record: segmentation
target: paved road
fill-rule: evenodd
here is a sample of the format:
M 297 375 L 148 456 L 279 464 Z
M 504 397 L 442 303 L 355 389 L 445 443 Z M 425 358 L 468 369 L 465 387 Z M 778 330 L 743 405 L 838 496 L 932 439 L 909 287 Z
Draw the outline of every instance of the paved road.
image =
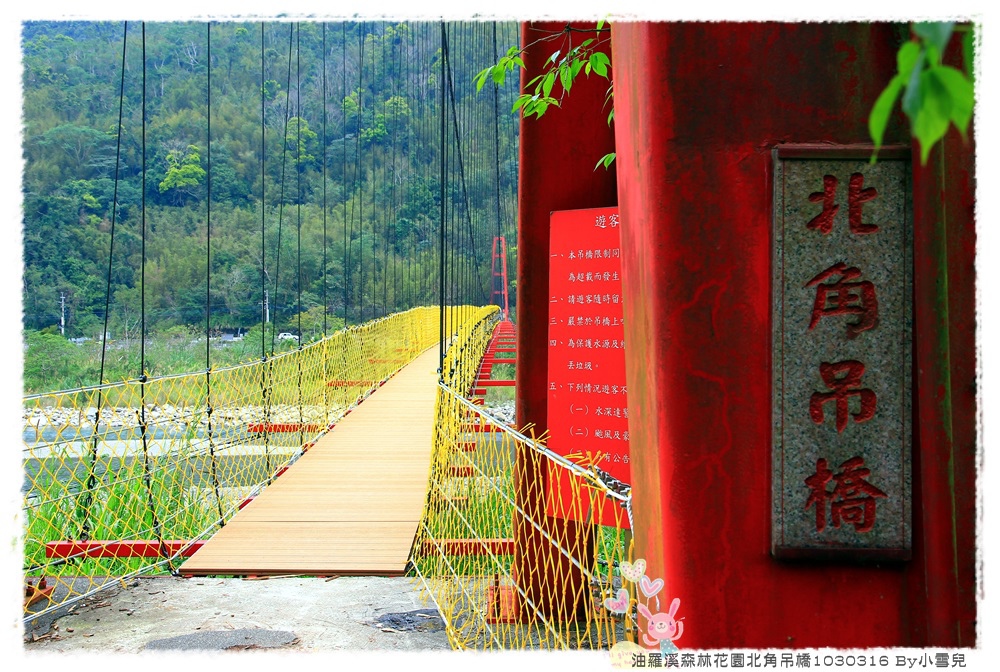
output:
M 406 577 L 344 577 L 335 578 L 297 577 L 261 579 L 146 577 L 133 580 L 127 588 L 116 588 L 92 597 L 52 623 L 38 622 L 25 631 L 25 652 L 29 657 L 34 653 L 133 653 L 158 650 L 216 651 L 274 648 L 291 651 L 442 650 L 450 649 L 441 619 L 422 602 L 416 584 Z

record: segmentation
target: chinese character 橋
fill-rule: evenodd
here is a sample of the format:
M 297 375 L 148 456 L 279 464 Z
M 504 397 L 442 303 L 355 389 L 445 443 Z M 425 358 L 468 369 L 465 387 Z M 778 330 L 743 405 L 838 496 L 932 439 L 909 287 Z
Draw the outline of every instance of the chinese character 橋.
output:
M 812 330 L 822 317 L 836 315 L 860 315 L 857 321 L 847 323 L 847 336 L 852 339 L 862 332 L 874 328 L 878 322 L 878 304 L 874 284 L 869 281 L 853 282 L 862 275 L 858 268 L 848 267 L 843 261 L 838 263 L 823 271 L 808 282 L 805 287 L 816 286 L 816 296 L 808 329 Z M 833 282 L 825 282 L 829 278 Z
M 868 532 L 873 528 L 876 517 L 876 497 L 886 498 L 886 494 L 865 479 L 870 475 L 870 470 L 864 467 L 863 457 L 857 456 L 846 461 L 840 465 L 841 472 L 835 473 L 827 467 L 827 461 L 823 458 L 816 459 L 816 472 L 804 480 L 811 491 L 804 508 L 816 506 L 816 531 L 823 531 L 826 526 L 826 502 L 830 501 L 830 514 L 832 525 L 838 529 L 842 522 L 853 525 L 857 532 Z M 827 486 L 831 479 L 834 483 L 833 491 L 828 491 Z
M 877 190 L 873 188 L 864 188 L 864 175 L 860 173 L 854 173 L 850 176 L 848 188 L 848 224 L 851 232 L 860 235 L 874 233 L 879 230 L 878 225 L 862 223 L 862 206 L 878 196 Z M 814 217 L 807 223 L 807 227 L 818 231 L 824 234 L 829 234 L 832 230 L 835 216 L 839 210 L 839 206 L 835 203 L 838 180 L 835 176 L 827 175 L 823 177 L 823 191 L 810 194 L 808 198 L 811 202 L 822 203 L 821 212 Z
M 852 414 L 856 423 L 861 423 L 869 420 L 874 416 L 877 402 L 876 394 L 872 390 L 860 388 L 860 380 L 865 370 L 865 364 L 854 359 L 839 362 L 820 364 L 820 375 L 823 381 L 831 391 L 826 393 L 816 392 L 811 395 L 809 406 L 810 417 L 817 424 L 824 423 L 824 406 L 827 402 L 834 401 L 836 410 L 836 427 L 839 434 L 846 428 L 848 421 L 849 397 L 858 396 L 860 401 L 860 411 Z

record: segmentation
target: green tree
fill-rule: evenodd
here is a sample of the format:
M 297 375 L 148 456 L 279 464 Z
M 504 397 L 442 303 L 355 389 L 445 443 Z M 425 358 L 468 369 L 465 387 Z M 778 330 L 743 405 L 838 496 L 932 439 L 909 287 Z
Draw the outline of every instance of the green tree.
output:
M 167 169 L 165 177 L 159 184 L 161 194 L 173 190 L 175 203 L 179 204 L 188 198 L 197 198 L 197 187 L 201 185 L 205 178 L 206 172 L 201 166 L 200 149 L 194 145 L 189 145 L 184 151 L 178 150 L 171 150 L 166 157 Z
M 25 339 L 27 348 L 24 357 L 24 390 L 26 394 L 35 391 L 46 391 L 68 387 L 63 381 L 72 376 L 77 369 L 80 358 L 76 347 L 57 333 L 27 332 Z
M 301 171 L 313 166 L 316 161 L 315 152 L 318 146 L 317 134 L 310 129 L 307 121 L 299 117 L 292 117 L 288 121 L 286 139 L 286 149 L 290 161 Z

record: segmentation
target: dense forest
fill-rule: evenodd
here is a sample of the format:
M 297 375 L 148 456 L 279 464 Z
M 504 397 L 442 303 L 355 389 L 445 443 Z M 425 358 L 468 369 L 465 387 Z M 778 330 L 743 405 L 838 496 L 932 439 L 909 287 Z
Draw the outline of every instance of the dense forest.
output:
M 489 86 L 477 94 L 473 76 L 517 40 L 514 25 L 485 23 L 448 24 L 445 44 L 440 23 L 137 23 L 83 22 L 34 22 L 23 24 L 23 226 L 24 232 L 23 327 L 57 333 L 64 314 L 66 337 L 100 338 L 106 317 L 110 340 L 135 339 L 144 320 L 147 334 L 186 330 L 216 332 L 260 328 L 264 312 L 277 330 L 302 331 L 303 341 L 346 322 L 356 323 L 415 305 L 437 304 L 442 206 L 449 259 L 448 302 L 487 303 L 490 295 L 490 245 L 499 230 L 514 251 L 517 121 L 509 112 L 516 94 L 514 80 L 495 94 Z

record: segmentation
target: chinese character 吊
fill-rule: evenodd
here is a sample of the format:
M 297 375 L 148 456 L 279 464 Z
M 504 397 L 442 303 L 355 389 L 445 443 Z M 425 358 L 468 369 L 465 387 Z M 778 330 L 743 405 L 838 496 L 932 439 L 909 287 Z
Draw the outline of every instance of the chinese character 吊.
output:
M 856 531 L 862 533 L 870 531 L 874 526 L 876 514 L 875 497 L 888 497 L 884 492 L 865 480 L 870 474 L 870 470 L 864 467 L 864 459 L 858 455 L 841 464 L 839 473 L 835 473 L 827 467 L 827 462 L 823 457 L 816 460 L 816 472 L 804 480 L 811 491 L 804 508 L 816 507 L 816 531 L 823 531 L 826 526 L 826 502 L 830 500 L 830 513 L 833 526 L 839 529 L 841 521 L 854 525 Z M 833 491 L 827 491 L 827 485 L 831 480 L 835 482 Z
M 848 421 L 849 398 L 857 395 L 860 399 L 860 410 L 852 415 L 857 424 L 870 420 L 875 415 L 877 400 L 876 395 L 872 390 L 860 388 L 860 380 L 865 370 L 865 365 L 859 361 L 848 360 L 840 362 L 820 364 L 820 375 L 823 381 L 831 391 L 826 393 L 816 392 L 811 395 L 809 406 L 810 417 L 817 424 L 824 423 L 824 406 L 827 402 L 834 401 L 836 410 L 836 427 L 839 434 L 846 428 Z
M 816 296 L 808 329 L 812 330 L 822 317 L 837 315 L 860 315 L 857 321 L 847 323 L 847 336 L 852 339 L 862 332 L 874 328 L 878 322 L 878 304 L 873 283 L 869 281 L 852 282 L 861 276 L 860 270 L 854 267 L 849 267 L 843 262 L 839 262 L 819 274 L 807 283 L 805 287 L 816 286 Z M 823 282 L 831 278 L 834 282 Z

